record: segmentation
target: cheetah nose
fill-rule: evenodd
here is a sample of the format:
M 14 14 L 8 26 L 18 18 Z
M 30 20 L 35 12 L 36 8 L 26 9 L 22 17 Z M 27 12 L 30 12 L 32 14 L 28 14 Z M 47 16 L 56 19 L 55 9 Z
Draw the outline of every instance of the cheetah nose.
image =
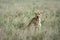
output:
M 39 18 L 39 16 L 36 17 Z

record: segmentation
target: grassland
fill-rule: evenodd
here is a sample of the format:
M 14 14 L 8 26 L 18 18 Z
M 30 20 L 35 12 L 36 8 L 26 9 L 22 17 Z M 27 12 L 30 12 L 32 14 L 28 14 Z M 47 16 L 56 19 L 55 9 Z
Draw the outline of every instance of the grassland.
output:
M 58 0 L 0 0 L 0 40 L 24 40 L 20 38 L 22 37 L 18 36 L 20 35 L 20 29 L 26 26 L 27 26 L 30 21 L 34 16 L 34 12 L 37 10 L 43 11 L 42 14 L 42 23 L 41 21 L 42 25 L 42 27 L 41 31 L 42 29 L 41 34 L 37 34 L 35 37 L 35 35 L 31 36 L 32 40 L 60 40 L 60 1 Z M 22 36 L 24 36 L 23 34 Z M 29 40 L 28 38 L 27 40 Z

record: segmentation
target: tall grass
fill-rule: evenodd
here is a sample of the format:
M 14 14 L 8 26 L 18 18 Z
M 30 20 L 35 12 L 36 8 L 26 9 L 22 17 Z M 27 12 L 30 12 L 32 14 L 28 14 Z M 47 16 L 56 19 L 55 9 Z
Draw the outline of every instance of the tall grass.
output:
M 54 1 L 52 2 L 52 1 L 41 1 L 41 0 L 39 0 L 37 1 L 37 0 L 34 0 L 33 1 L 31 0 L 31 1 L 27 1 L 27 0 L 26 1 L 17 1 L 17 0 L 14 1 L 14 0 L 13 1 L 10 1 L 10 0 L 8 1 L 8 0 L 6 0 L 4 1 L 4 0 L 1 1 L 1 0 L 0 0 L 1 2 L 0 2 L 0 40 L 60 40 L 60 11 L 59 10 L 60 10 L 60 1 L 58 1 L 56 2 L 56 1 Z M 41 28 L 41 33 L 34 34 L 30 36 L 24 35 L 23 30 L 21 30 L 22 28 L 26 27 L 32 18 L 34 17 L 34 13 L 36 10 L 44 11 L 42 12 L 42 19 L 41 19 L 42 21 L 41 20 L 42 28 Z M 26 32 L 27 30 L 25 30 Z M 24 33 L 27 34 L 27 33 Z M 25 38 L 26 37 L 26 39 Z M 27 36 L 27 37 L 26 36 Z M 24 37 L 24 38 L 23 38 Z

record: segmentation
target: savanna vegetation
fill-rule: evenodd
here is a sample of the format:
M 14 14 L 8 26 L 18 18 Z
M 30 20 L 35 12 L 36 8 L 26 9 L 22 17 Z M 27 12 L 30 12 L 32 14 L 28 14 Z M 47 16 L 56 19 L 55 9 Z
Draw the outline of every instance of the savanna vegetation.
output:
M 0 40 L 24 40 L 26 39 L 21 38 L 23 37 L 21 36 L 27 36 L 25 35 L 20 36 L 22 33 L 20 29 L 27 26 L 30 21 L 34 16 L 34 12 L 38 10 L 43 11 L 42 13 L 42 17 L 41 21 L 42 19 L 41 24 L 42 24 L 41 33 L 36 35 L 35 34 L 29 37 L 29 35 L 26 40 L 53 40 L 60 40 L 60 1 L 58 0 L 0 0 Z M 28 39 L 28 38 L 32 38 L 33 39 Z M 21 33 L 21 34 L 20 35 L 20 33 Z

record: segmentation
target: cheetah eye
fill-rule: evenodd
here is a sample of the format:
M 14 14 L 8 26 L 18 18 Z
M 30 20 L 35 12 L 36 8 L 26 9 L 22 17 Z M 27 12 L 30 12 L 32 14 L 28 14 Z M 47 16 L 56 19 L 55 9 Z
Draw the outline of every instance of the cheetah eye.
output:
M 40 14 L 39 13 L 39 15 L 40 15 Z

